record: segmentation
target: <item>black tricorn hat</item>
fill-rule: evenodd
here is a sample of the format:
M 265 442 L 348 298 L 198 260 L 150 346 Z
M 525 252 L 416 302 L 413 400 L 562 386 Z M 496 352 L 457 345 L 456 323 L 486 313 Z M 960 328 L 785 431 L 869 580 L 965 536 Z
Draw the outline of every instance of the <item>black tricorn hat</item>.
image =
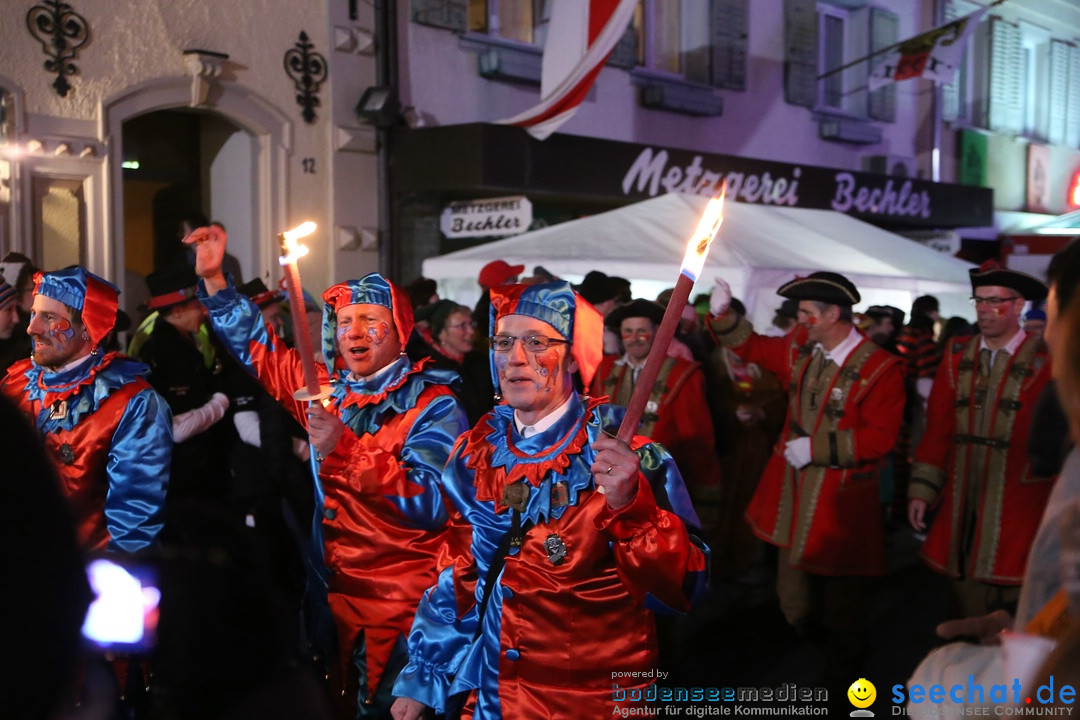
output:
M 661 322 L 665 312 L 664 308 L 656 302 L 644 299 L 635 299 L 629 303 L 616 307 L 605 319 L 605 324 L 617 330 L 624 319 L 636 317 L 643 317 L 648 319 L 658 326 Z
M 146 284 L 150 297 L 140 308 L 149 311 L 161 310 L 186 301 L 196 297 L 196 287 L 198 279 L 193 268 L 184 262 L 149 274 L 146 278 Z
M 791 319 L 797 319 L 798 301 L 791 299 L 785 299 L 777 309 L 774 314 Z
M 796 301 L 805 300 L 822 302 L 830 304 L 851 306 L 859 302 L 861 298 L 854 284 L 840 273 L 821 271 L 802 278 L 798 277 L 782 286 L 777 290 L 777 294 Z
M 1014 290 L 1027 300 L 1032 301 L 1038 301 L 1047 297 L 1048 287 L 1042 282 L 1033 276 L 1014 270 L 1004 268 L 994 261 L 988 261 L 978 268 L 969 270 L 972 289 L 985 286 L 996 286 L 1008 288 Z
M 572 288 L 591 304 L 595 305 L 615 298 L 619 292 L 619 288 L 605 273 L 595 270 L 587 273 L 580 284 Z
M 260 309 L 278 301 L 281 298 L 279 293 L 269 290 L 261 278 L 256 278 L 245 283 L 238 287 L 238 291 L 250 298 Z
M 874 305 L 867 308 L 863 314 L 876 320 L 889 317 L 894 321 L 894 325 L 898 328 L 903 324 L 905 313 L 898 308 L 888 305 Z

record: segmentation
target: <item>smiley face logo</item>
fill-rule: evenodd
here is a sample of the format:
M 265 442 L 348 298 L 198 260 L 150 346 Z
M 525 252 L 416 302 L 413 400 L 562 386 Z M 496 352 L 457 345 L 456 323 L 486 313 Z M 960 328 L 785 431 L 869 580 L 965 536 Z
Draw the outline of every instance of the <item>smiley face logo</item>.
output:
M 861 678 L 856 681 L 848 688 L 847 695 L 849 700 L 853 706 L 860 709 L 864 709 L 872 705 L 876 698 L 876 689 L 873 684 L 864 678 Z

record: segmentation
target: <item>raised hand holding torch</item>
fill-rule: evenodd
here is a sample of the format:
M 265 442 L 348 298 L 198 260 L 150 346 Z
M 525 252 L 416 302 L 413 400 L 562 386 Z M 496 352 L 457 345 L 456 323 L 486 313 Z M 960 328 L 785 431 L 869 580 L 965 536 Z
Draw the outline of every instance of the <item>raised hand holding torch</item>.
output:
M 636 382 L 626 413 L 617 434 L 618 439 L 626 443 L 630 442 L 638 426 L 675 332 L 683 309 L 687 303 L 691 291 L 703 268 L 709 248 L 723 221 L 723 205 L 726 194 L 726 182 L 719 195 L 712 198 L 707 205 L 698 226 L 689 240 L 675 288 L 669 301 L 649 354 Z
M 702 271 L 709 247 L 723 221 L 723 204 L 726 193 L 726 184 L 718 195 L 710 200 L 696 229 L 690 238 L 674 291 L 667 306 L 652 347 L 639 376 L 616 438 L 601 437 L 591 446 L 598 451 L 591 469 L 599 492 L 604 493 L 610 506 L 616 510 L 632 501 L 636 486 L 632 481 L 638 471 L 638 458 L 629 448 L 629 444 L 635 434 L 680 318 L 694 284 Z

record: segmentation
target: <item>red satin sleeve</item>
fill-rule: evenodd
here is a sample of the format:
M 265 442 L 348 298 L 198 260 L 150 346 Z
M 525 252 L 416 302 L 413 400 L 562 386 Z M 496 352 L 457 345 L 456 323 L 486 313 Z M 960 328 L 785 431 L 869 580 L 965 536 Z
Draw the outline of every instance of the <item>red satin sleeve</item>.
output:
M 688 573 L 705 571 L 705 557 L 700 548 L 692 544 L 683 521 L 673 513 L 659 508 L 650 485 L 642 474 L 638 472 L 638 491 L 630 504 L 616 511 L 605 505 L 596 518 L 595 523 L 597 529 L 611 540 L 617 572 L 628 592 L 639 602 L 644 603 L 647 595 L 651 595 L 670 608 L 682 612 L 689 611 L 691 603 L 684 590 L 684 581 Z

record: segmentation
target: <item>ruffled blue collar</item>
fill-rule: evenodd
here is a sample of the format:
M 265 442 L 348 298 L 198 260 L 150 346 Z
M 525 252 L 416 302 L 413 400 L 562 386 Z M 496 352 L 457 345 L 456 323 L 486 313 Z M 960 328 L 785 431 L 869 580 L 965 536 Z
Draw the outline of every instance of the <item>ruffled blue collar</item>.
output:
M 359 379 L 350 379 L 348 371 L 340 369 L 332 382 L 333 387 L 332 396 L 340 407 L 342 421 L 358 434 L 375 433 L 381 426 L 385 418 L 404 413 L 415 407 L 418 397 L 428 385 L 449 385 L 458 380 L 458 375 L 452 371 L 424 367 L 423 363 L 414 364 L 406 357 L 400 357 L 391 364 L 388 370 L 369 380 Z
M 53 373 L 33 362 L 26 372 L 28 397 L 31 403 L 40 403 L 36 426 L 44 433 L 73 429 L 86 416 L 96 411 L 103 401 L 116 390 L 136 379 L 149 373 L 149 368 L 144 364 L 121 355 L 113 354 L 103 355 L 91 355 L 83 362 Z M 72 390 L 61 402 L 67 403 L 65 408 L 49 399 L 68 388 Z

